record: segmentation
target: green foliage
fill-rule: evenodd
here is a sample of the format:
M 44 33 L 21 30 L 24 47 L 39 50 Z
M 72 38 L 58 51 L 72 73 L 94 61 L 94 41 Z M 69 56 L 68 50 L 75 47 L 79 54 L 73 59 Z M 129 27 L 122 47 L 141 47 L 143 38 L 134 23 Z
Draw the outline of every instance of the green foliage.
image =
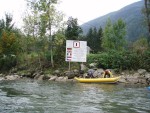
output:
M 125 39 L 126 31 L 126 25 L 123 21 L 122 19 L 118 19 L 118 21 L 113 24 L 112 23 L 110 19 L 111 18 L 109 18 L 106 24 L 106 26 L 104 30 L 104 34 L 102 42 L 102 45 L 104 49 L 108 50 L 112 49 L 120 51 L 124 49 L 126 43 Z
M 143 68 L 149 70 L 150 68 L 150 51 L 146 51 L 143 55 L 139 54 L 138 54 L 135 52 L 126 51 L 122 52 L 114 51 L 108 51 L 110 52 L 105 52 L 97 54 L 92 54 L 88 55 L 87 62 L 87 63 L 91 63 L 96 62 L 98 67 L 101 68 L 107 69 L 111 69 L 124 70 L 129 69 L 129 70 L 133 69 L 137 70 L 135 69 Z
M 13 19 L 11 14 L 5 14 L 5 20 L 3 19 L 0 20 L 0 32 L 2 32 L 2 30 L 11 31 L 13 29 L 14 25 L 13 23 L 12 25 L 12 19 Z
M 92 49 L 93 53 L 97 53 L 98 52 L 102 49 L 101 45 L 102 41 L 102 31 L 103 33 L 101 26 L 97 32 L 96 26 L 95 28 L 91 29 L 93 28 L 90 28 L 89 31 L 86 36 L 85 40 L 87 41 L 87 45 Z
M 0 71 L 5 71 L 10 69 L 15 66 L 16 66 L 17 60 L 16 56 L 11 54 L 9 55 L 0 55 Z
M 141 68 L 148 69 L 146 70 L 150 71 L 150 49 L 149 51 L 145 51 L 144 54 L 140 57 L 142 58 L 141 63 Z M 144 62 L 143 63 L 143 61 L 144 61 Z
M 15 35 L 13 32 L 5 32 L 5 30 L 2 34 L 2 36 L 0 40 L 0 54 L 2 54 L 7 55 L 12 54 L 16 55 L 18 51 L 18 47 L 16 46 L 18 46 Z
M 138 53 L 141 54 L 145 52 L 148 48 L 148 40 L 146 38 L 142 37 L 140 38 L 136 41 L 133 43 L 133 50 Z
M 146 20 L 148 28 L 149 33 L 150 35 L 150 0 L 144 0 L 145 7 L 143 8 L 143 12 L 145 15 Z
M 65 33 L 67 40 L 78 40 L 80 35 L 82 32 L 82 30 L 78 24 L 77 19 L 75 19 L 71 17 L 68 19 L 67 26 Z
M 24 30 L 25 32 L 28 36 L 29 37 L 34 39 L 35 38 L 35 40 L 33 40 L 33 43 L 32 52 L 36 52 L 40 55 L 42 53 L 44 54 L 44 58 L 42 59 L 47 59 L 47 54 L 49 57 L 49 53 L 51 58 L 50 57 L 52 67 L 54 67 L 54 60 L 53 56 L 55 53 L 55 49 L 56 45 L 55 45 L 52 33 L 53 31 L 56 32 L 62 24 L 63 14 L 59 11 L 56 10 L 56 5 L 58 4 L 58 0 L 31 0 L 27 1 L 29 7 L 30 13 L 31 11 L 30 15 L 28 14 L 24 19 L 24 25 L 25 23 Z M 39 63 L 41 64 L 41 62 L 39 59 Z M 50 50 L 50 54 L 49 52 Z

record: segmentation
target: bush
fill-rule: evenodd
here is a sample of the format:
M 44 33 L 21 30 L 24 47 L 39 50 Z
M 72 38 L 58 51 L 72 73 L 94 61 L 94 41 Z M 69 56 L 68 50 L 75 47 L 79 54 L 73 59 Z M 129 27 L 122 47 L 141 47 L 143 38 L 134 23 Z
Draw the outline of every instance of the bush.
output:
M 0 71 L 5 71 L 10 69 L 15 66 L 16 66 L 17 62 L 16 56 L 14 55 L 1 55 L 0 58 Z
M 146 70 L 150 69 L 150 51 L 148 51 L 143 54 L 137 54 L 136 52 L 128 51 L 119 52 L 117 51 L 111 51 L 107 52 L 103 52 L 98 54 L 92 54 L 88 55 L 87 59 L 87 63 L 93 63 L 93 62 L 97 63 L 97 67 L 100 68 L 108 69 L 112 68 L 110 69 L 124 70 L 128 69 L 129 70 L 133 69 L 135 70 L 141 68 L 148 69 Z

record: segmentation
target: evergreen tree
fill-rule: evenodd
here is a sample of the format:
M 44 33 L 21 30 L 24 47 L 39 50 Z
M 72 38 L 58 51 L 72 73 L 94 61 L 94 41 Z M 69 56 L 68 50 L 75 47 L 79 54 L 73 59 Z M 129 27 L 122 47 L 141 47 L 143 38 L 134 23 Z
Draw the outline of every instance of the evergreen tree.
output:
M 89 31 L 86 36 L 87 38 L 87 42 L 88 46 L 92 49 L 93 53 L 96 53 L 100 51 L 101 49 L 102 34 L 102 28 L 100 27 L 98 31 L 97 31 L 96 27 L 92 28 L 94 29 L 90 28 Z
M 65 33 L 66 39 L 69 40 L 79 40 L 80 36 L 82 32 L 82 30 L 80 26 L 79 26 L 76 18 L 69 17 L 68 21 L 67 22 L 67 27 Z
M 92 43 L 93 39 L 92 41 L 93 35 L 93 30 L 94 29 L 90 28 L 86 36 L 87 38 L 87 44 L 91 49 L 93 45 L 93 41 Z

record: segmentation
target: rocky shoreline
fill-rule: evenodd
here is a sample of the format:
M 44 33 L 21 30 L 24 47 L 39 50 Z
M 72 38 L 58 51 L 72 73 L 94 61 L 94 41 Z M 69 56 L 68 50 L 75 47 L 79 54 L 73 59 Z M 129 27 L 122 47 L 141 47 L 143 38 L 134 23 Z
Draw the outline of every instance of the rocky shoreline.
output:
M 52 75 L 50 74 L 44 74 L 42 71 L 33 73 L 23 73 L 21 74 L 13 73 L 5 75 L 6 74 L 0 74 L 0 81 L 4 80 L 8 81 L 6 80 L 19 80 L 24 78 L 28 78 L 36 80 L 43 80 L 52 81 L 65 82 L 70 81 L 75 82 L 75 80 L 73 79 L 75 76 L 80 77 L 78 76 L 83 77 L 85 77 L 87 73 L 81 74 L 80 75 L 79 70 L 76 70 L 76 69 L 72 71 L 68 71 L 61 73 L 61 71 L 57 70 L 56 69 Z M 112 70 L 113 75 L 116 76 L 121 76 L 120 80 L 118 81 L 119 83 L 132 84 L 146 85 L 150 85 L 150 72 L 148 72 L 144 69 L 139 69 L 136 71 L 124 71 L 120 73 L 117 74 Z M 105 71 L 102 69 L 98 69 L 94 72 L 94 76 L 98 76 L 102 71 Z

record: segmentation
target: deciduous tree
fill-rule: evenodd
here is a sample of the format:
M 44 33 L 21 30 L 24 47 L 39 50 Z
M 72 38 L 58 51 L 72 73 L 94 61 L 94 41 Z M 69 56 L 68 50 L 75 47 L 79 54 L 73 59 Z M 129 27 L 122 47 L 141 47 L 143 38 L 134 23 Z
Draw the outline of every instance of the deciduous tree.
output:
M 103 39 L 102 42 L 103 48 L 107 49 L 107 50 L 111 49 L 110 50 L 112 49 L 117 50 L 119 51 L 124 49 L 126 42 L 125 38 L 126 32 L 126 26 L 125 21 L 124 23 L 122 19 L 118 19 L 118 21 L 113 24 L 112 23 L 110 19 L 110 17 L 107 21 L 104 31 Z

